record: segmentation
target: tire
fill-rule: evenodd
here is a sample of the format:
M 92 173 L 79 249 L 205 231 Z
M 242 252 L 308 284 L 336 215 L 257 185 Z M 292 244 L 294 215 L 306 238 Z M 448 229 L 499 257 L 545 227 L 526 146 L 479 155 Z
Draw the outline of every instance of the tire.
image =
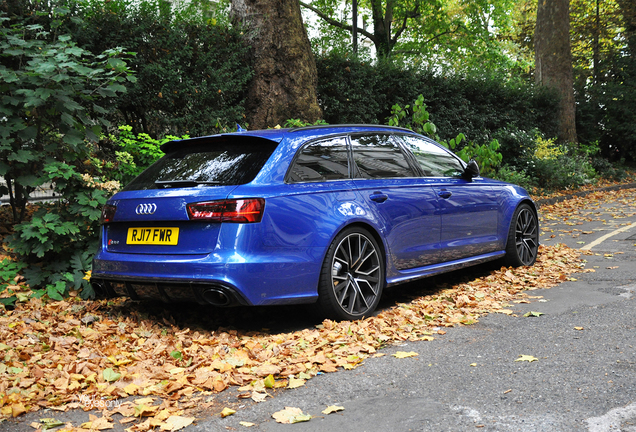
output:
M 354 227 L 345 230 L 338 234 L 328 249 L 321 271 L 318 291 L 319 295 L 318 306 L 322 316 L 339 320 L 355 320 L 370 316 L 376 308 L 380 300 L 385 282 L 385 266 L 382 252 L 373 236 L 365 229 Z
M 517 267 L 522 266 L 530 266 L 534 264 L 537 258 L 539 242 L 539 226 L 537 216 L 529 204 L 521 204 L 515 211 L 510 226 L 507 240 L 506 253 L 504 260 L 504 265 Z

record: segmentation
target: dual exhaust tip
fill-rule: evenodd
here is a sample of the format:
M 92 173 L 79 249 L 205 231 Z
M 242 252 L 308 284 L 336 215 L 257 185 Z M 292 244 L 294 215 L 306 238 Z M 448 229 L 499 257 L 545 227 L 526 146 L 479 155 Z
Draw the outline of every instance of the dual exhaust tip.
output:
M 205 305 L 210 305 L 218 307 L 227 307 L 240 303 L 230 289 L 221 285 L 195 285 L 191 288 L 193 293 L 192 300 Z M 95 293 L 95 297 L 99 299 L 122 296 L 122 293 L 116 293 L 109 281 L 101 280 L 93 280 L 91 284 Z M 136 300 L 140 299 L 130 283 L 126 281 L 126 293 L 124 295 Z M 157 291 L 159 291 L 157 298 L 169 302 L 173 301 L 163 287 L 157 286 Z M 185 285 L 182 289 L 188 289 Z

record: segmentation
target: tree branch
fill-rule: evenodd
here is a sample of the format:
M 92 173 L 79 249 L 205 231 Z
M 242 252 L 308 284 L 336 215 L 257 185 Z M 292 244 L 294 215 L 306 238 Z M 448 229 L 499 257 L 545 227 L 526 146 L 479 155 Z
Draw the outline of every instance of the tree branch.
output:
M 300 5 L 312 11 L 329 24 L 334 26 L 348 31 L 352 33 L 353 29 L 352 25 L 347 25 L 340 22 L 330 17 L 326 14 L 314 7 L 309 4 L 300 1 Z M 363 35 L 375 43 L 375 36 L 371 33 L 363 29 L 358 28 L 358 33 Z

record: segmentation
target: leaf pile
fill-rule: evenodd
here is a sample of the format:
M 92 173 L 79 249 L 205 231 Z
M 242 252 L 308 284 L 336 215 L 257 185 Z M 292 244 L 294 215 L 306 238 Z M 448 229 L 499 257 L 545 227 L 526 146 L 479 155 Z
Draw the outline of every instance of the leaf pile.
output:
M 221 392 L 232 386 L 238 387 L 238 397 L 262 401 L 276 388 L 302 386 L 306 380 L 320 373 L 354 368 L 385 345 L 399 341 L 432 340 L 434 334 L 445 334 L 442 328 L 475 323 L 480 316 L 492 312 L 512 314 L 507 302 L 526 297 L 526 290 L 551 287 L 567 279 L 568 275 L 580 269 L 579 252 L 561 245 L 542 247 L 536 265 L 526 268 L 502 268 L 482 277 L 457 285 L 442 284 L 432 294 L 420 297 L 409 303 L 400 303 L 364 320 L 337 322 L 326 320 L 316 327 L 287 333 L 249 332 L 227 328 L 193 330 L 176 325 L 169 318 L 159 322 L 141 314 L 114 314 L 117 306 L 131 301 L 85 301 L 75 297 L 67 301 L 53 302 L 33 298 L 0 316 L 0 352 L 3 357 L 0 363 L 0 413 L 5 418 L 44 408 L 103 408 L 103 418 L 93 420 L 105 427 L 110 426 L 114 412 L 122 415 L 121 423 L 137 421 L 127 430 L 136 431 L 159 427 L 169 430 L 168 418 L 176 419 L 200 409 L 205 396 Z M 122 407 L 119 403 L 128 396 L 160 397 L 160 406 L 141 398 Z
M 584 222 L 597 221 L 607 222 L 606 218 L 620 219 L 632 216 L 636 213 L 632 211 L 629 211 L 629 207 L 633 208 L 636 198 L 636 189 L 624 189 L 615 191 L 601 191 L 593 192 L 583 197 L 575 197 L 559 203 L 541 206 L 540 213 L 542 217 L 542 221 L 549 225 L 564 222 L 569 225 L 578 225 Z M 622 204 L 627 207 L 611 206 L 607 206 L 608 203 Z

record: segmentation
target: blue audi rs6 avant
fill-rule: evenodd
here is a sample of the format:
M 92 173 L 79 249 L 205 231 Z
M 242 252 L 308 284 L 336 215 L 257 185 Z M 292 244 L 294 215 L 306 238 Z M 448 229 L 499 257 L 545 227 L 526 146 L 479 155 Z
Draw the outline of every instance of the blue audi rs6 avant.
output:
M 101 246 L 93 262 L 92 283 L 99 296 L 128 296 L 134 299 L 159 298 L 167 302 L 191 301 L 218 306 L 314 303 L 323 316 L 338 319 L 357 319 L 373 313 L 385 287 L 497 259 L 507 266 L 533 265 L 538 252 L 538 220 L 536 206 L 522 187 L 481 177 L 476 162 L 466 163 L 432 140 L 406 129 L 385 126 L 343 125 L 238 132 L 169 142 L 162 146 L 165 155 L 109 200 L 102 212 Z

